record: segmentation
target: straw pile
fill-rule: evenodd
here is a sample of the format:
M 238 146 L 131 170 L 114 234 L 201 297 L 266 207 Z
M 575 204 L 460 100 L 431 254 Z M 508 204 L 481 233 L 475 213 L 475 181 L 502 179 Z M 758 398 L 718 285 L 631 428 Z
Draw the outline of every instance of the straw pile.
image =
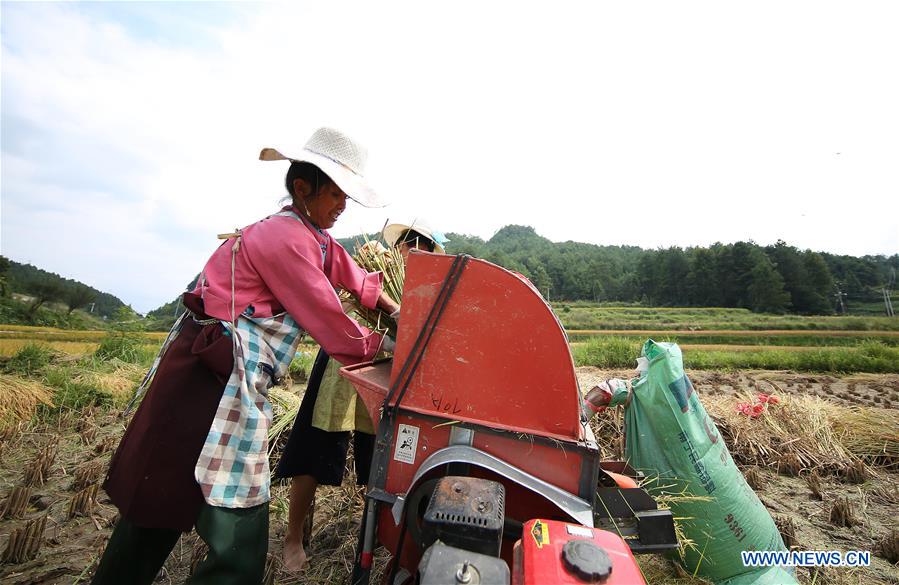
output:
M 780 472 L 797 475 L 804 469 L 818 468 L 835 469 L 855 459 L 837 440 L 829 421 L 828 414 L 830 404 L 817 397 L 784 397 L 780 404 L 770 407 L 756 418 L 751 418 L 737 411 L 736 405 L 741 402 L 752 402 L 752 397 L 707 396 L 702 398 L 707 410 L 724 436 L 734 458 L 738 463 L 774 467 Z
M 301 398 L 296 394 L 279 386 L 276 386 L 269 389 L 268 397 L 272 406 L 273 414 L 273 423 L 269 430 L 269 456 L 271 457 L 273 452 L 278 445 L 282 436 L 286 439 L 286 433 L 292 426 L 301 405 Z
M 620 459 L 624 457 L 624 436 L 623 409 L 617 408 L 611 408 L 593 417 L 590 422 L 602 459 Z
M 738 412 L 735 405 L 746 397 L 706 396 L 703 401 L 725 438 L 735 459 L 743 465 L 796 468 L 794 475 L 813 469 L 820 473 L 850 475 L 863 468 L 865 463 L 895 467 L 899 461 L 899 412 L 873 408 L 841 406 L 814 396 L 783 396 L 779 405 L 770 405 L 759 418 L 751 418 Z
M 403 259 L 397 248 L 386 248 L 379 242 L 366 239 L 364 243 L 356 246 L 356 252 L 353 257 L 357 264 L 367 272 L 380 272 L 384 275 L 383 286 L 383 291 L 397 303 L 401 303 L 405 272 Z M 370 309 L 361 305 L 358 299 L 344 293 L 342 299 L 351 306 L 361 322 L 375 332 L 388 335 L 395 338 L 397 330 L 396 322 L 386 313 L 380 309 Z
M 899 411 L 868 407 L 841 408 L 831 419 L 835 431 L 840 441 L 847 449 L 867 462 L 894 469 L 899 468 Z
M 116 359 L 108 361 L 112 366 L 112 371 L 105 372 L 79 368 L 73 376 L 71 381 L 95 388 L 103 393 L 111 396 L 116 404 L 124 403 L 131 398 L 137 381 L 145 374 L 145 368 L 140 365 L 126 362 Z
M 31 418 L 39 404 L 53 406 L 52 398 L 54 394 L 54 390 L 38 382 L 0 373 L 0 424 L 0 428 L 15 424 L 19 421 Z
M 793 476 L 804 475 L 814 469 L 819 475 L 834 474 L 851 480 L 853 476 L 866 476 L 865 466 L 869 465 L 899 469 L 899 411 L 868 407 L 845 407 L 814 396 L 782 396 L 779 404 L 768 406 L 760 417 L 752 418 L 740 413 L 736 407 L 738 403 L 748 401 L 749 397 L 717 396 L 702 396 L 704 406 L 722 433 L 735 460 L 742 465 L 768 467 Z M 611 409 L 594 417 L 590 422 L 604 457 L 621 456 L 620 439 L 623 433 L 620 409 Z

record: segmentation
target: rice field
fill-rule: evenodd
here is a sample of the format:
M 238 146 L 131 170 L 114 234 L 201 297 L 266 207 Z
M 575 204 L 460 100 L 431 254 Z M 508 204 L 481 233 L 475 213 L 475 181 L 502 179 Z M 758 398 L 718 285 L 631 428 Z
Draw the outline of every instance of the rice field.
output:
M 713 331 L 724 330 L 755 331 L 774 330 L 899 332 L 899 319 L 888 317 L 775 315 L 754 313 L 746 309 L 721 308 L 639 307 L 622 307 L 598 305 L 554 303 L 553 309 L 567 330 L 672 330 Z
M 887 583 L 899 580 L 899 570 L 883 560 L 891 553 L 890 528 L 899 509 L 895 478 L 899 463 L 899 374 L 899 332 L 888 327 L 735 329 L 727 328 L 692 330 L 682 321 L 677 328 L 657 327 L 639 329 L 634 321 L 613 331 L 590 327 L 569 331 L 582 390 L 609 376 L 628 377 L 642 343 L 649 337 L 680 342 L 693 383 L 726 439 L 734 456 L 784 533 L 791 533 L 802 548 L 852 548 L 882 550 L 873 570 L 800 572 L 800 583 Z M 23 582 L 88 582 L 118 512 L 98 486 L 109 457 L 122 435 L 121 406 L 130 398 L 165 334 L 116 334 L 0 325 L 0 497 L 10 501 L 25 469 L 46 466 L 44 483 L 31 487 L 31 505 L 22 516 L 0 518 L 0 550 L 23 524 L 46 516 L 53 525 L 32 560 L 0 566 L 0 582 L 12 577 Z M 286 483 L 276 483 L 272 489 L 269 574 L 274 582 L 290 585 L 301 583 L 344 583 L 352 562 L 363 498 L 350 467 L 344 485 L 320 489 L 310 551 L 312 564 L 298 576 L 279 571 L 281 547 L 288 509 Z M 304 390 L 305 374 L 318 347 L 303 343 L 287 385 L 272 389 L 276 437 L 271 446 L 276 459 Z M 166 564 L 166 582 L 184 582 L 201 547 L 195 534 L 184 535 Z M 651 583 L 664 585 L 708 583 L 679 573 L 670 560 L 649 554 L 637 560 Z M 594 431 L 605 457 L 620 457 L 622 413 L 611 410 L 594 419 Z M 739 414 L 734 406 L 762 391 L 782 396 L 781 408 L 756 421 Z M 850 527 L 827 521 L 837 500 L 856 524 Z M 383 570 L 386 553 L 379 551 L 375 567 Z M 678 316 L 678 310 L 662 309 L 658 313 Z M 714 309 L 705 316 L 719 318 Z M 96 490 L 85 497 L 80 490 Z
M 899 451 L 899 411 L 886 409 L 880 404 L 834 403 L 831 395 L 852 397 L 889 383 L 899 390 L 899 377 L 868 374 L 842 378 L 781 373 L 757 374 L 698 372 L 691 379 L 730 447 L 731 453 L 782 530 L 789 533 L 802 549 L 885 550 L 899 502 L 895 479 Z M 61 409 L 53 417 L 37 417 L 0 433 L 3 456 L 0 460 L 0 497 L 7 497 L 22 481 L 22 471 L 36 465 L 46 465 L 42 482 L 29 488 L 32 502 L 44 502 L 26 509 L 21 516 L 0 517 L 0 549 L 8 540 L 7 535 L 27 522 L 47 516 L 50 523 L 33 559 L 0 566 L 0 581 L 40 583 L 87 583 L 118 515 L 101 489 L 85 502 L 80 490 L 97 486 L 124 428 L 118 410 L 86 406 L 76 409 Z M 350 463 L 344 485 L 319 489 L 310 549 L 311 566 L 298 575 L 279 570 L 282 539 L 288 511 L 286 483 L 273 484 L 269 541 L 270 582 L 284 585 L 345 583 L 353 560 L 363 499 Z M 899 569 L 885 560 L 887 552 L 877 552 L 871 568 L 799 570 L 800 584 L 854 585 L 858 583 L 887 585 L 899 577 Z M 190 573 L 193 559 L 203 550 L 196 534 L 184 534 L 166 563 L 164 582 L 181 583 Z M 655 585 L 708 584 L 678 571 L 670 561 L 657 555 L 640 555 L 637 560 L 647 580 Z M 611 409 L 594 419 L 592 427 L 605 457 L 620 457 L 623 415 Z M 783 400 L 757 420 L 742 416 L 733 407 L 755 390 L 777 391 Z M 286 427 L 283 418 L 295 409 L 304 389 L 301 383 L 272 392 L 276 423 Z M 627 375 L 627 371 L 577 369 L 582 388 L 588 388 L 593 380 Z M 69 371 L 73 380 L 87 368 L 102 366 L 65 358 L 57 366 L 78 368 Z M 131 385 L 140 375 L 141 365 L 120 366 L 119 380 Z M 838 501 L 852 520 L 848 526 L 828 518 Z M 34 400 L 47 399 L 47 385 L 34 382 Z M 386 554 L 381 548 L 376 557 L 376 570 L 383 570 Z
M 812 372 L 866 372 L 899 373 L 899 329 L 892 329 L 899 319 L 886 317 L 844 318 L 757 315 L 738 309 L 595 307 L 577 306 L 566 311 L 556 306 L 564 324 L 567 314 L 579 319 L 585 314 L 613 316 L 628 319 L 617 329 L 580 328 L 567 330 L 577 365 L 603 367 L 630 367 L 646 339 L 679 343 L 684 351 L 686 365 L 696 369 L 767 369 Z M 40 327 L 0 325 L 0 358 L 14 355 L 27 345 L 36 343 L 55 351 L 74 356 L 90 354 L 97 350 L 101 341 L 110 332 L 68 330 Z M 722 328 L 725 324 L 731 326 L 736 319 L 754 319 L 752 326 L 768 323 L 773 319 L 788 319 L 795 328 L 781 329 L 750 328 L 746 329 Z M 152 355 L 165 337 L 165 332 L 144 332 L 132 335 L 141 340 L 141 352 Z M 838 328 L 854 318 L 854 325 L 863 327 L 851 329 Z M 679 326 L 675 328 L 658 327 L 666 323 Z M 314 353 L 314 346 L 310 345 L 304 350 Z M 826 324 L 837 328 L 823 329 Z
M 743 309 L 705 308 L 661 308 L 580 306 L 557 305 L 553 307 L 566 329 L 577 365 L 602 367 L 632 367 L 634 357 L 647 339 L 679 343 L 684 353 L 685 366 L 694 369 L 750 369 L 845 373 L 858 372 L 899 373 L 899 318 L 881 317 L 840 317 L 755 314 Z
M 777 346 L 851 346 L 863 341 L 875 341 L 891 346 L 899 346 L 899 332 L 884 331 L 821 330 L 813 332 L 802 330 L 730 330 L 708 331 L 672 330 L 583 330 L 575 329 L 566 331 L 571 341 L 582 341 L 596 336 L 638 339 L 651 338 L 662 341 L 670 341 L 682 344 L 766 345 Z
M 732 371 L 737 369 L 790 370 L 801 372 L 821 372 L 846 373 L 861 372 L 884 373 L 899 373 L 899 347 L 859 338 L 854 344 L 841 346 L 791 345 L 705 344 L 680 344 L 683 351 L 685 366 L 691 369 Z M 648 338 L 616 336 L 591 337 L 586 341 L 572 343 L 572 352 L 576 365 L 606 368 L 634 367 L 635 356 L 639 355 L 643 342 Z M 664 337 L 656 341 L 668 341 Z
M 109 330 L 70 330 L 47 327 L 39 327 L 19 325 L 0 324 L 0 339 L 23 339 L 47 341 L 69 341 L 98 342 L 103 338 L 111 334 Z M 167 332 L 140 332 L 132 334 L 146 339 L 150 342 L 160 342 L 166 338 Z
M 28 338 L 22 338 L 20 339 L 0 339 L 0 357 L 9 357 L 14 355 L 24 347 L 30 344 L 39 343 L 53 350 L 72 355 L 78 355 L 91 353 L 97 349 L 99 342 L 72 341 L 54 341 L 50 342 L 38 341 Z
M 101 341 L 110 335 L 110 331 L 94 330 L 68 330 L 45 327 L 37 327 L 17 325 L 0 324 L 0 357 L 11 357 L 24 347 L 31 344 L 39 344 L 52 350 L 75 356 L 93 353 L 99 346 Z M 133 334 L 142 340 L 146 351 L 151 352 L 157 349 L 167 334 L 163 332 L 143 332 Z

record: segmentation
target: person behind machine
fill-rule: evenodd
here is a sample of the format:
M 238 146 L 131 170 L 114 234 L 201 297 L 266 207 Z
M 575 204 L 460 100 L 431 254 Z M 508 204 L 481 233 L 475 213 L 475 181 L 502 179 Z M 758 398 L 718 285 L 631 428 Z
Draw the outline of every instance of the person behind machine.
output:
M 449 242 L 442 232 L 433 230 L 421 221 L 415 221 L 408 225 L 398 223 L 390 224 L 384 228 L 384 241 L 391 242 L 399 250 L 405 262 L 410 251 L 414 249 L 441 254 L 445 253 L 445 244 Z
M 181 534 L 194 528 L 209 548 L 187 583 L 252 584 L 262 581 L 267 553 L 270 492 L 267 437 L 272 415 L 266 395 L 269 387 L 286 372 L 304 331 L 340 362 L 350 364 L 369 359 L 392 342 L 364 328 L 344 313 L 335 288 L 345 289 L 367 307 L 394 312 L 400 308 L 382 292 L 382 274 L 363 272 L 328 232 L 346 208 L 347 198 L 371 206 L 376 197 L 362 177 L 367 152 L 360 145 L 336 130 L 319 128 L 295 157 L 288 158 L 272 148 L 261 151 L 261 160 L 290 160 L 285 182 L 291 203 L 277 213 L 229 235 L 205 265 L 194 290 L 183 296 L 187 310 L 174 326 L 149 376 L 150 386 L 111 460 L 104 488 L 121 513 L 92 582 L 96 584 L 151 584 Z
M 312 507 L 318 485 L 340 486 L 343 479 L 351 432 L 353 440 L 353 456 L 357 485 L 364 486 L 368 480 L 374 445 L 374 425 L 364 407 L 357 403 L 356 392 L 350 383 L 339 375 L 340 364 L 330 360 L 325 348 L 321 348 L 314 362 L 302 403 L 275 472 L 277 478 L 291 478 L 288 524 L 283 547 L 283 565 L 289 572 L 299 572 L 307 563 L 307 554 L 303 542 L 306 535 L 307 518 Z M 404 261 L 412 249 L 444 254 L 447 241 L 443 234 L 432 230 L 420 222 L 414 222 L 410 225 L 392 223 L 384 228 L 384 239 L 398 249 Z

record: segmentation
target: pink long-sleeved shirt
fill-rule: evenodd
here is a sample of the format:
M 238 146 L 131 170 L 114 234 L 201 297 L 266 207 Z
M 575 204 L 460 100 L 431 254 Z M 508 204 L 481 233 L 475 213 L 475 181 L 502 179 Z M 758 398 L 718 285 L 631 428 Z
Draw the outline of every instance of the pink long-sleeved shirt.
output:
M 382 290 L 382 273 L 365 273 L 353 260 L 347 251 L 326 232 L 317 230 L 306 220 L 299 221 L 291 216 L 273 215 L 244 228 L 235 261 L 235 295 L 234 312 L 238 315 L 252 305 L 252 316 L 265 317 L 285 311 L 323 347 L 329 355 L 345 365 L 372 359 L 381 344 L 381 336 L 366 329 L 344 313 L 334 287 L 344 289 L 361 300 L 364 307 L 375 308 Z M 231 320 L 231 263 L 233 239 L 229 239 L 214 252 L 206 265 L 194 291 L 203 298 L 205 311 L 209 316 L 227 321 Z

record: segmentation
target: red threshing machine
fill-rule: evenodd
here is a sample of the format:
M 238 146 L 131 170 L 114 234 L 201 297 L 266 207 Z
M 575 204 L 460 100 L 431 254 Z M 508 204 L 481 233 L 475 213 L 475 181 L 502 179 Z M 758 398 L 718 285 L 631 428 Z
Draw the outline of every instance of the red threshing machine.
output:
M 373 550 L 381 542 L 394 557 L 385 583 L 643 583 L 632 553 L 659 552 L 677 547 L 671 512 L 659 509 L 653 499 L 633 481 L 637 474 L 622 461 L 600 461 L 599 450 L 581 409 L 581 398 L 567 336 L 555 315 L 536 289 L 525 278 L 477 258 L 413 252 L 408 260 L 400 325 L 394 358 L 344 367 L 340 373 L 351 381 L 379 427 L 352 582 L 368 584 Z

